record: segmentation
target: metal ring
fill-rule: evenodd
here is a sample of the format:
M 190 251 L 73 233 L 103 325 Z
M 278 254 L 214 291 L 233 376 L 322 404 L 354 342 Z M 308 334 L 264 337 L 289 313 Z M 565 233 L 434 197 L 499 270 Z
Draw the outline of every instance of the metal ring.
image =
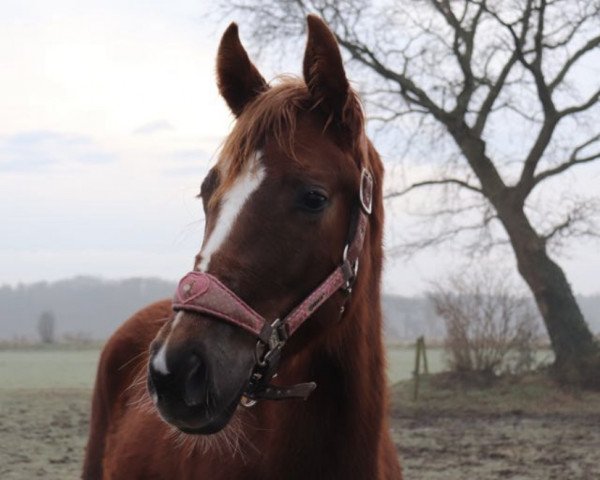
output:
M 250 408 L 257 404 L 259 402 L 255 399 L 252 399 L 246 396 L 247 395 L 242 395 L 240 402 L 241 405 L 246 408 Z
M 260 340 L 258 340 L 255 347 L 255 361 L 258 366 L 263 367 L 267 365 L 265 352 L 264 351 L 264 347 L 268 346 L 266 345 Z M 259 348 L 261 348 L 262 346 L 263 351 L 259 353 Z

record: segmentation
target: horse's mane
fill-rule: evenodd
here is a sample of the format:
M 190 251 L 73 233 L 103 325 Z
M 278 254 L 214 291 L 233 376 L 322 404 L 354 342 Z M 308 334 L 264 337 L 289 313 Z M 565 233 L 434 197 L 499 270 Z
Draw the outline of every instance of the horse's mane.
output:
M 217 166 L 220 176 L 219 186 L 209 201 L 215 206 L 230 188 L 241 172 L 248 168 L 256 152 L 262 148 L 266 139 L 274 140 L 285 155 L 298 162 L 294 149 L 297 115 L 302 111 L 310 111 L 319 105 L 311 95 L 305 81 L 293 76 L 281 76 L 276 79 L 277 83 L 258 95 L 244 110 L 235 123 L 231 132 L 224 142 L 218 159 Z M 360 119 L 361 125 L 357 127 L 362 131 L 362 108 L 355 92 L 350 90 L 346 107 L 343 113 L 343 117 Z M 325 129 L 331 124 L 333 118 L 331 114 L 325 121 Z

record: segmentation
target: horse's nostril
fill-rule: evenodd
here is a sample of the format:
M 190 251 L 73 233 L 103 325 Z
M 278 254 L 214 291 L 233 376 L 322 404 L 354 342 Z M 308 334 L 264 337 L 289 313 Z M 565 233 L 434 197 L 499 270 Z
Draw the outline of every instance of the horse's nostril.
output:
M 172 406 L 185 404 L 189 408 L 207 404 L 209 400 L 209 370 L 205 361 L 199 353 L 184 349 L 173 349 L 169 352 L 167 369 L 166 354 L 160 359 L 162 348 L 150 361 L 148 367 L 148 390 L 151 395 L 156 395 L 157 403 L 168 403 Z
M 192 354 L 190 358 L 190 368 L 184 382 L 183 399 L 188 406 L 195 406 L 206 402 L 207 396 L 208 371 L 206 365 L 198 355 Z
M 153 380 L 153 377 L 151 369 L 150 369 L 147 376 L 147 387 L 148 391 L 152 394 L 156 393 L 156 387 Z

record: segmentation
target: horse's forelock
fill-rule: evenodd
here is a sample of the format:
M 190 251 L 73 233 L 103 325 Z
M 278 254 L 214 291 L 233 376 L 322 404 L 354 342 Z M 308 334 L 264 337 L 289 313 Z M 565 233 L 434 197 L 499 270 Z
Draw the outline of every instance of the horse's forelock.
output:
M 277 83 L 262 93 L 244 109 L 222 147 L 217 165 L 220 173 L 220 183 L 210 200 L 210 205 L 217 205 L 241 173 L 250 167 L 256 152 L 262 149 L 267 138 L 276 142 L 283 153 L 294 161 L 299 162 L 294 149 L 296 133 L 296 124 L 299 112 L 319 109 L 304 80 L 291 76 L 280 76 Z M 364 117 L 361 104 L 355 92 L 350 90 L 341 120 L 351 138 L 345 138 L 350 148 L 357 145 L 350 145 L 364 135 Z M 325 121 L 325 130 L 334 120 L 332 112 Z
M 299 110 L 309 108 L 310 97 L 307 87 L 301 79 L 287 76 L 280 78 L 280 82 L 259 95 L 252 103 L 248 105 L 236 121 L 232 131 L 223 144 L 217 165 L 220 173 L 220 183 L 210 200 L 211 204 L 217 204 L 231 187 L 240 174 L 248 168 L 257 151 L 262 149 L 266 138 L 274 140 L 286 155 L 293 159 L 297 160 L 294 151 L 294 139 L 296 131 L 296 121 Z

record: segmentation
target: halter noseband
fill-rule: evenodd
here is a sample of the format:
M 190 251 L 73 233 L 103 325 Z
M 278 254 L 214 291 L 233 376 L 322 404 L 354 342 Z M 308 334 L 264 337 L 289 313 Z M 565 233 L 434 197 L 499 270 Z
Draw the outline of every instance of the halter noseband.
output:
M 314 382 L 302 383 L 287 387 L 274 386 L 269 383 L 276 374 L 282 350 L 288 339 L 321 305 L 339 290 L 350 293 L 357 274 L 359 257 L 362 250 L 368 224 L 368 217 L 372 212 L 373 178 L 368 169 L 362 167 L 358 202 L 344 250 L 342 263 L 307 297 L 289 313 L 284 317 L 270 322 L 259 314 L 216 278 L 210 274 L 196 271 L 189 272 L 180 281 L 173 300 L 173 310 L 201 313 L 242 328 L 257 338 L 256 351 L 256 364 L 245 394 L 252 401 L 263 399 L 279 400 L 291 398 L 299 398 L 306 399 L 317 386 Z

